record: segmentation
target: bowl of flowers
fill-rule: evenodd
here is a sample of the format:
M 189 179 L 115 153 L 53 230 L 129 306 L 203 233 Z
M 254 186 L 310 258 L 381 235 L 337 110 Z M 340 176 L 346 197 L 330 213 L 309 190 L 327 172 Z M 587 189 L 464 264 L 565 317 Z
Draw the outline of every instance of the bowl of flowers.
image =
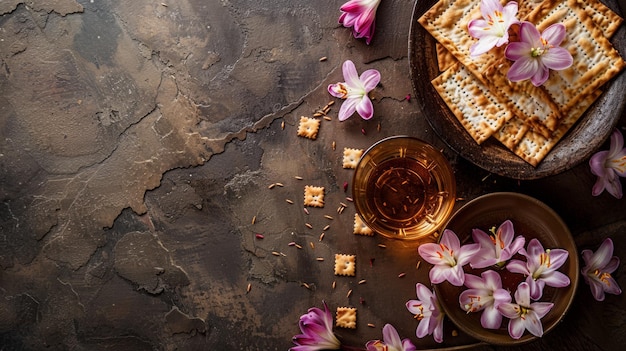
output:
M 459 329 L 479 340 L 498 345 L 522 344 L 532 341 L 553 329 L 561 320 L 568 310 L 573 300 L 579 277 L 579 264 L 575 243 L 568 228 L 556 212 L 542 202 L 529 196 L 517 193 L 503 192 L 484 195 L 469 202 L 459 209 L 448 221 L 438 243 L 420 245 L 419 253 L 427 261 L 434 264 L 429 275 L 442 310 Z

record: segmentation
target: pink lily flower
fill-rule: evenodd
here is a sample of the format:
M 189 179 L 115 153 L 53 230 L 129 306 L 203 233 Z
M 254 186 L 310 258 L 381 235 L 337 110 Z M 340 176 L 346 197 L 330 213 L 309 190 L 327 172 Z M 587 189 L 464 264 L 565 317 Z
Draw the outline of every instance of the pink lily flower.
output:
M 503 7 L 499 0 L 482 0 L 480 7 L 483 18 L 471 20 L 468 24 L 468 33 L 479 41 L 470 46 L 470 56 L 477 56 L 487 52 L 495 46 L 499 47 L 509 42 L 509 36 L 508 31 L 510 26 L 520 22 L 516 17 L 518 10 L 518 4 L 514 1 L 510 1 Z
M 559 46 L 566 37 L 565 26 L 559 23 L 552 24 L 540 34 L 535 25 L 529 22 L 524 21 L 520 23 L 519 36 L 519 41 L 510 43 L 505 50 L 505 58 L 515 61 L 510 68 L 507 74 L 510 81 L 517 82 L 530 79 L 534 86 L 540 86 L 549 78 L 549 70 L 562 70 L 571 66 L 573 62 L 573 57 L 566 49 Z
M 333 317 L 325 302 L 323 302 L 324 310 L 314 307 L 309 309 L 307 314 L 302 315 L 299 321 L 299 325 L 302 333 L 293 337 L 293 341 L 297 346 L 290 348 L 290 351 L 307 351 L 330 350 L 335 350 L 340 349 L 341 343 L 336 337 L 332 330 L 333 324 Z
M 390 324 L 386 324 L 383 328 L 383 341 L 379 340 L 374 340 L 366 342 L 366 347 L 367 351 L 415 351 L 416 349 L 415 345 L 407 338 L 401 339 L 396 329 Z
M 341 14 L 338 22 L 347 28 L 353 27 L 353 34 L 355 38 L 365 38 L 367 44 L 369 45 L 374 34 L 375 26 L 375 20 L 376 12 L 381 0 L 350 0 L 340 7 Z
M 508 332 L 513 339 L 519 339 L 523 334 L 526 329 L 533 335 L 540 337 L 543 335 L 543 327 L 540 320 L 550 311 L 554 304 L 546 302 L 539 302 L 531 303 L 530 298 L 530 287 L 526 282 L 522 282 L 518 287 L 515 293 L 515 299 L 516 303 L 501 303 L 497 308 L 502 315 L 510 319 L 508 326 Z
M 484 328 L 491 329 L 499 329 L 502 322 L 502 314 L 496 309 L 501 303 L 511 303 L 511 296 L 509 292 L 502 288 L 502 283 L 500 275 L 491 269 L 482 273 L 480 277 L 468 273 L 465 278 L 465 285 L 469 288 L 461 293 L 459 297 L 459 302 L 462 309 L 469 313 L 474 312 L 483 311 L 481 318 L 481 324 Z
M 467 244 L 461 247 L 459 239 L 455 233 L 451 230 L 445 228 L 439 243 L 426 243 L 419 246 L 418 251 L 421 257 L 429 263 L 434 264 L 429 273 L 430 283 L 437 284 L 447 280 L 454 286 L 462 286 L 465 278 L 463 266 L 469 262 L 472 256 L 476 254 L 480 248 L 479 244 Z
M 583 250 L 582 255 L 585 265 L 581 271 L 586 282 L 590 285 L 593 296 L 598 301 L 603 301 L 606 293 L 618 295 L 622 292 L 616 281 L 611 274 L 619 267 L 620 260 L 617 256 L 613 256 L 613 243 L 611 239 L 606 238 L 595 253 L 590 250 Z
M 342 69 L 345 81 L 329 85 L 328 92 L 333 96 L 347 100 L 342 105 L 338 114 L 338 120 L 343 121 L 350 117 L 355 111 L 365 120 L 372 118 L 374 112 L 372 102 L 367 94 L 376 87 L 380 81 L 380 72 L 374 69 L 367 70 L 359 76 L 354 64 L 351 60 L 346 60 L 343 64 Z
M 591 157 L 589 163 L 592 173 L 598 177 L 598 178 L 592 189 L 592 195 L 596 196 L 600 194 L 606 189 L 612 195 L 618 199 L 622 199 L 622 187 L 618 177 L 626 177 L 626 148 L 624 148 L 624 141 L 623 136 L 619 130 L 615 129 L 611 136 L 610 150 L 606 151 L 599 151 Z
M 471 268 L 483 268 L 491 266 L 496 266 L 501 267 L 517 253 L 525 244 L 525 238 L 519 234 L 514 240 L 514 229 L 513 224 L 509 219 L 501 224 L 492 236 L 479 229 L 474 229 L 472 233 L 474 241 L 480 245 L 480 249 L 470 261 Z
M 519 260 L 511 260 L 506 267 L 510 272 L 523 274 L 527 276 L 526 282 L 530 289 L 530 297 L 534 300 L 538 300 L 543 295 L 543 289 L 545 285 L 558 288 L 567 286 L 571 283 L 568 276 L 558 271 L 557 270 L 564 264 L 567 259 L 569 254 L 567 250 L 559 249 L 544 249 L 540 242 L 535 238 L 530 240 L 527 249 L 520 249 L 520 253 L 526 257 L 526 262 Z
M 443 340 L 443 320 L 445 315 L 441 309 L 435 293 L 422 284 L 417 282 L 416 287 L 416 291 L 418 300 L 409 300 L 406 304 L 407 309 L 410 311 L 419 322 L 416 332 L 417 338 L 422 338 L 428 335 L 432 334 L 436 342 L 441 343 Z

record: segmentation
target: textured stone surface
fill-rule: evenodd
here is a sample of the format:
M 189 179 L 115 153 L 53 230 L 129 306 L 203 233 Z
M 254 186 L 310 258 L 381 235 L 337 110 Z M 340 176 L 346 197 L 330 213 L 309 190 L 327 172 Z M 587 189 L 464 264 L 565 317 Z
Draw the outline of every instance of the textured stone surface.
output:
M 0 311 L 0 343 L 2 350 L 284 350 L 290 347 L 299 316 L 315 305 L 358 307 L 358 329 L 338 331 L 349 344 L 362 346 L 367 340 L 381 337 L 381 326 L 390 322 L 422 348 L 474 343 L 467 335 L 451 336 L 455 326 L 446 322 L 444 345 L 414 337 L 416 323 L 403 304 L 415 296 L 415 282 L 427 282 L 427 265 L 417 266 L 416 245 L 351 234 L 354 209 L 342 184 L 351 182 L 352 171 L 341 168 L 342 147 L 365 148 L 388 135 L 409 134 L 432 143 L 451 160 L 458 182 L 458 206 L 475 197 L 492 191 L 516 191 L 535 196 L 555 209 L 570 227 L 580 248 L 596 248 L 605 236 L 613 237 L 618 255 L 625 258 L 626 202 L 605 194 L 594 198 L 590 194 L 595 179 L 585 164 L 563 174 L 540 180 L 523 182 L 491 175 L 460 158 L 434 134 L 413 100 L 405 99 L 412 92 L 406 50 L 413 0 L 383 1 L 379 9 L 375 38 L 369 46 L 337 24 L 339 2 L 326 1 L 104 1 L 94 0 L 0 1 Z M 604 303 L 594 302 L 584 282 L 580 285 L 573 308 L 557 329 L 524 349 L 610 350 L 623 343 L 625 297 L 610 295 Z M 367 122 L 355 116 L 342 123 L 336 119 L 339 101 L 331 109 L 315 141 L 295 135 L 300 115 L 310 115 L 333 100 L 326 91 L 327 85 L 342 80 L 341 65 L 346 58 L 354 61 L 359 72 L 373 67 L 381 72 L 382 82 L 372 93 L 376 114 Z M 334 253 L 357 254 L 357 277 L 351 278 L 332 275 Z M 326 207 L 303 210 L 304 185 L 325 186 Z M 624 288 L 626 279 L 621 266 L 615 276 Z M 348 205 L 342 214 L 335 212 L 342 202 Z M 619 127 L 626 128 L 626 117 L 622 116 Z

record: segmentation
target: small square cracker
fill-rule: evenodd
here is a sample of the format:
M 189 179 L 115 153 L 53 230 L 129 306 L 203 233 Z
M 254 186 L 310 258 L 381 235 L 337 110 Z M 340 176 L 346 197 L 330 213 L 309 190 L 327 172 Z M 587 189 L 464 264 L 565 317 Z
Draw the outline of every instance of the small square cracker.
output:
M 317 137 L 320 125 L 320 120 L 315 118 L 310 118 L 305 116 L 301 116 L 297 132 L 298 136 L 304 137 L 315 140 Z
M 335 254 L 335 258 L 334 273 L 335 275 L 350 276 L 355 276 L 355 261 L 356 257 L 355 255 L 341 254 Z
M 324 207 L 324 187 L 318 187 L 306 185 L 304 189 L 304 205 L 312 207 Z
M 359 161 L 364 151 L 363 149 L 349 148 L 345 147 L 343 151 L 343 168 L 348 169 L 354 169 Z
M 374 234 L 373 230 L 366 225 L 358 213 L 355 213 L 354 220 L 354 228 L 353 233 L 355 234 L 369 236 L 373 236 Z
M 352 329 L 356 329 L 356 312 L 357 312 L 356 308 L 348 307 L 337 307 L 336 316 L 336 326 L 338 327 Z

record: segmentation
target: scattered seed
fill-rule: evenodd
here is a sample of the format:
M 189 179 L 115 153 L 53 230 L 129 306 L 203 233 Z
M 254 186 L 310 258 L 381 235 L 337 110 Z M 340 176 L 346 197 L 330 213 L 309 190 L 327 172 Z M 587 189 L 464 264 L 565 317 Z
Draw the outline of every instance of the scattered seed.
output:
M 280 256 L 280 253 L 275 251 L 272 251 L 272 255 L 276 256 Z
M 293 201 L 289 199 L 285 199 L 286 202 L 290 204 L 291 204 L 295 203 Z
M 309 229 L 313 229 L 313 226 L 309 223 L 305 223 L 305 227 L 306 225 Z
M 366 282 L 366 280 L 364 279 L 362 280 L 361 280 L 357 283 L 360 284 L 365 284 Z
M 381 125 L 380 121 L 377 125 L 377 131 L 380 132 L 381 130 Z
M 421 264 L 421 261 L 418 261 L 416 265 L 416 269 L 420 269 L 419 268 Z
M 164 3 L 162 3 L 159 5 L 166 7 L 168 7 L 168 5 Z
M 384 244 L 379 244 L 377 245 L 381 248 L 386 248 L 386 245 Z
M 336 281 L 333 281 L 332 286 L 333 291 L 336 287 Z
M 346 200 L 350 202 L 351 202 L 355 201 L 350 197 L 346 197 Z
M 327 58 L 328 57 L 324 56 L 320 58 L 319 61 L 322 62 L 327 60 Z
M 284 184 L 282 183 L 277 182 L 276 184 L 275 182 L 275 185 L 280 187 L 284 187 Z
M 296 248 L 301 249 L 302 249 L 302 246 L 296 243 L 295 246 Z
M 293 242 L 289 242 L 288 245 L 289 246 L 295 246 L 296 244 L 296 243 L 292 241 Z
M 264 239 L 264 235 L 259 233 L 254 235 L 256 236 L 255 237 L 258 239 Z
M 281 128 L 283 131 L 285 127 L 285 123 L 283 120 L 281 123 Z
M 295 179 L 299 180 L 303 180 L 303 177 L 299 176 L 294 176 Z
M 457 200 L 455 201 L 465 201 L 465 198 L 461 197 L 459 197 L 455 199 Z
M 304 210 L 305 214 L 309 215 L 310 212 L 309 211 L 306 207 L 304 209 L 303 207 L 303 212 Z
M 483 182 L 487 180 L 491 175 L 491 173 L 488 174 L 484 177 L 482 179 Z
M 339 208 L 338 206 L 337 213 L 340 214 L 341 214 L 345 208 L 344 206 L 340 206 Z
M 333 152 L 335 149 L 336 151 L 336 143 L 334 140 L 331 145 L 332 147 Z
M 328 231 L 326 230 L 330 229 L 330 225 L 326 225 L 323 229 L 323 231 Z
M 331 216 L 329 215 L 328 215 L 324 215 L 325 218 L 331 220 L 335 219 Z
M 453 329 L 451 333 L 451 334 L 453 337 L 457 337 L 458 335 L 458 331 L 455 329 Z
M 346 297 L 350 297 L 352 293 L 352 289 L 348 290 Z
M 324 114 L 327 114 L 329 112 L 330 108 L 330 106 L 325 106 L 323 110 L 322 110 Z
M 256 220 L 256 216 L 253 216 L 252 221 L 251 219 L 251 224 L 255 224 Z
M 367 326 L 373 328 L 375 328 L 375 325 L 371 323 L 368 323 Z
M 366 131 L 363 127 L 361 130 L 361 133 L 364 135 L 366 135 Z
M 342 202 L 340 202 L 340 205 L 343 207 L 348 207 L 348 205 Z
M 328 116 L 324 116 L 323 118 L 328 121 L 332 121 L 332 118 Z
M 403 272 L 399 274 L 398 273 L 398 278 L 402 278 L 407 274 Z
M 324 258 L 322 257 L 317 257 L 316 260 L 319 261 L 324 261 Z
M 275 187 L 276 185 L 277 184 L 273 183 L 269 185 L 268 188 L 271 189 Z
M 309 243 L 309 244 L 312 249 L 315 249 L 315 244 L 312 242 Z
M 317 112 L 313 114 L 313 117 L 320 117 L 324 115 L 324 114 L 320 112 Z
M 304 282 L 303 281 L 302 286 L 303 286 L 308 289 L 310 289 L 310 285 Z
M 248 283 L 246 291 L 248 294 L 251 290 L 251 285 L 252 284 Z
M 319 237 L 319 239 L 320 243 L 323 239 L 325 235 L 325 234 L 326 233 L 322 232 Z

